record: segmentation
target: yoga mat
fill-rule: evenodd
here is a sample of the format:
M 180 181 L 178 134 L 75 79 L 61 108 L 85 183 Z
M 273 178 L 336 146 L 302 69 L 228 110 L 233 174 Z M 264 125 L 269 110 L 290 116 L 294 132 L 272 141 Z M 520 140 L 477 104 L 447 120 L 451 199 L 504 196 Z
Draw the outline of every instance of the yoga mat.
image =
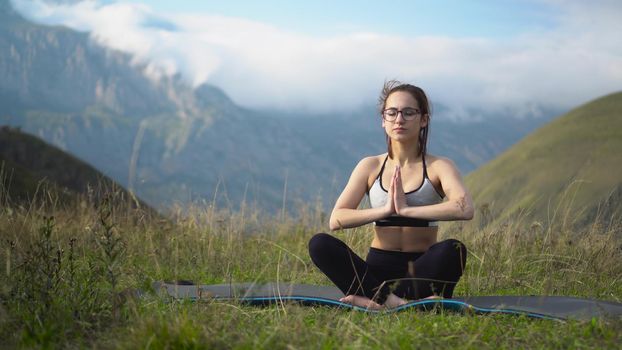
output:
M 370 310 L 360 307 L 340 302 L 339 299 L 345 295 L 335 286 L 327 286 L 303 284 L 278 283 L 238 283 L 232 284 L 198 285 L 187 283 L 177 283 L 155 282 L 153 286 L 154 290 L 162 295 L 178 299 L 234 301 L 248 303 L 255 305 L 266 305 L 285 302 L 295 302 L 305 305 L 315 306 L 320 305 L 354 309 L 367 312 L 396 312 L 408 309 L 429 310 L 436 308 L 468 313 L 489 314 L 497 313 L 522 315 L 539 318 L 565 320 L 569 319 L 582 320 L 588 320 L 592 318 L 607 318 L 622 319 L 622 303 L 563 296 L 482 296 L 460 297 L 449 299 L 421 299 L 395 308 L 383 310 Z

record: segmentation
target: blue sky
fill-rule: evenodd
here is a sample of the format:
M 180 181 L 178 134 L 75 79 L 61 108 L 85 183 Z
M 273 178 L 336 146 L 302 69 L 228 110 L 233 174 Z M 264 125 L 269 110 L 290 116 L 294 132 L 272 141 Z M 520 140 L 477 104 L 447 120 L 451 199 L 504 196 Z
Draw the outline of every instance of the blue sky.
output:
M 360 1 L 234 1 L 88 0 L 71 5 L 52 5 L 44 0 L 11 0 L 17 10 L 30 19 L 41 24 L 62 25 L 89 33 L 93 41 L 108 48 L 128 53 L 150 78 L 157 79 L 164 75 L 179 74 L 194 87 L 206 83 L 220 87 L 238 104 L 249 108 L 290 109 L 294 108 L 315 112 L 351 109 L 374 102 L 382 83 L 388 79 L 397 79 L 419 85 L 427 91 L 432 100 L 448 106 L 452 118 L 476 118 L 473 109 L 486 110 L 487 114 L 510 110 L 517 115 L 536 115 L 546 108 L 567 109 L 622 88 L 622 0 L 585 1 L 581 0 L 417 1 Z
M 326 0 L 304 1 L 269 0 L 265 1 L 238 1 L 146 0 L 141 2 L 147 4 L 160 12 L 174 13 L 195 12 L 214 13 L 234 17 L 241 17 L 272 24 L 283 29 L 311 35 L 332 35 L 339 33 L 366 31 L 404 36 L 425 35 L 444 35 L 456 37 L 480 36 L 487 37 L 509 37 L 536 30 L 540 30 L 554 26 L 554 8 L 544 2 L 524 0 L 520 1 L 508 0 L 489 1 L 475 0 L 471 1 L 457 0 L 422 1 L 403 0 L 379 1 L 330 1 Z

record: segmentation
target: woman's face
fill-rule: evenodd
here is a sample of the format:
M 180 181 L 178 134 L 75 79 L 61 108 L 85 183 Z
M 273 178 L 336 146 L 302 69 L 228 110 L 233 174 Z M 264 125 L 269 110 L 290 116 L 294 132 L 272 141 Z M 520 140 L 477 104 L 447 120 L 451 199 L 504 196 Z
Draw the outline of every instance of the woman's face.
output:
M 394 109 L 393 112 L 398 112 L 394 121 L 388 121 L 384 116 L 382 119 L 382 126 L 387 134 L 392 140 L 399 141 L 404 141 L 417 140 L 421 128 L 426 127 L 428 118 L 420 113 L 415 112 L 420 111 L 418 102 L 410 93 L 403 91 L 397 91 L 390 94 L 387 99 L 385 105 L 385 111 L 388 109 Z M 408 119 L 412 120 L 405 120 L 405 114 Z M 410 119 L 408 114 L 410 114 Z

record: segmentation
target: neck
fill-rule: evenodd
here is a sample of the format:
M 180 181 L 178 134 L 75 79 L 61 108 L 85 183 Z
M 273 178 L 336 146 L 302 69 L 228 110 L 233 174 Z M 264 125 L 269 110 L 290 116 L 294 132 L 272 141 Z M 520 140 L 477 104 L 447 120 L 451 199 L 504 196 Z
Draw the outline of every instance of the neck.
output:
M 403 143 L 399 143 L 394 141 L 391 143 L 392 153 L 392 160 L 398 164 L 402 167 L 408 164 L 412 164 L 420 160 L 421 156 L 419 154 L 418 140 L 414 140 L 414 142 Z

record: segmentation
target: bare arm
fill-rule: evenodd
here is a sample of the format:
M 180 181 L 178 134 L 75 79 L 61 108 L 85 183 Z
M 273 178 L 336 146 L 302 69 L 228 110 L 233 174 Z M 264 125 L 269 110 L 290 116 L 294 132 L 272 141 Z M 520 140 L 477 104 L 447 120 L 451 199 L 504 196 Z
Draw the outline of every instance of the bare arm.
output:
M 471 220 L 474 214 L 474 210 L 472 200 L 463 183 L 459 172 L 453 162 L 447 159 L 438 159 L 435 165 L 437 168 L 442 187 L 448 200 L 438 204 L 423 206 L 407 206 L 403 189 L 401 182 L 401 170 L 397 171 L 399 175 L 394 178 L 396 195 L 394 196 L 396 212 L 402 216 L 428 220 L 441 220 L 445 221 L 456 220 Z
M 367 190 L 368 178 L 371 170 L 374 164 L 372 158 L 365 158 L 359 162 L 353 171 L 347 184 L 343 191 L 337 200 L 330 217 L 329 223 L 329 227 L 331 231 L 348 228 L 357 227 L 386 217 L 395 212 L 393 201 L 388 200 L 386 205 L 382 207 L 366 209 L 357 209 L 361 201 Z M 393 193 L 393 186 L 390 186 L 389 193 Z

